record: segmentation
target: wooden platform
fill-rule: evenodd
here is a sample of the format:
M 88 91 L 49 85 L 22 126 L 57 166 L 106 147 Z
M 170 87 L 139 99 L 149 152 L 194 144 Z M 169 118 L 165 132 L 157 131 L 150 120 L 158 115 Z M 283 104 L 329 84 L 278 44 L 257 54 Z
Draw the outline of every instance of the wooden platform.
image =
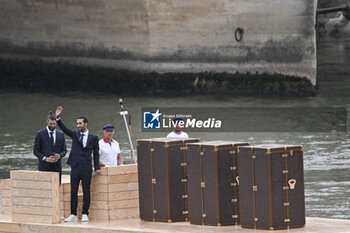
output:
M 91 221 L 88 223 L 83 223 L 79 220 L 78 222 L 74 223 L 48 224 L 28 223 L 16 223 L 9 220 L 3 219 L 0 218 L 0 232 L 25 232 L 48 233 L 46 232 L 55 233 L 69 233 L 73 232 L 78 233 L 96 233 L 133 232 L 193 232 L 197 233 L 202 232 L 235 232 L 239 233 L 244 232 L 281 232 L 304 233 L 315 232 L 319 233 L 350 232 L 350 220 L 342 220 L 318 218 L 306 218 L 306 226 L 303 228 L 288 230 L 277 230 L 275 231 L 261 230 L 243 229 L 238 226 L 226 226 L 218 227 L 208 226 L 192 225 L 187 222 L 168 223 L 152 222 L 141 221 L 140 219 L 129 219 L 114 221 Z
M 52 172 L 47 172 L 23 170 L 12 170 L 10 174 L 11 179 L 0 180 L 0 184 L 1 210 L 3 218 L 7 218 L 17 222 L 40 223 L 50 223 L 57 224 L 61 222 L 61 216 L 68 217 L 71 213 L 71 188 L 69 175 L 63 175 L 61 185 L 59 185 L 59 177 L 58 173 Z M 128 164 L 130 165 L 111 167 L 103 167 L 100 174 L 93 175 L 91 185 L 91 203 L 89 211 L 89 216 L 90 220 L 94 220 L 109 221 L 139 217 L 138 181 L 137 164 Z M 78 218 L 81 218 L 83 199 L 83 194 L 81 185 L 80 183 L 78 193 L 78 201 L 77 212 Z
M 135 174 L 137 170 L 136 165 L 130 165 L 117 168 L 105 168 L 102 175 L 97 175 L 93 178 L 92 187 L 92 199 L 91 212 L 95 211 L 95 219 L 92 215 L 89 223 L 83 223 L 80 221 L 73 223 L 59 223 L 60 212 L 65 212 L 70 209 L 70 187 L 67 175 L 63 177 L 61 188 L 58 187 L 58 174 L 28 171 L 11 171 L 11 180 L 0 180 L 0 193 L 2 197 L 2 213 L 0 217 L 0 232 L 6 232 L 65 233 L 72 232 L 83 233 L 136 232 L 231 232 L 270 232 L 266 230 L 261 230 L 243 229 L 239 226 L 228 226 L 216 227 L 210 226 L 192 225 L 188 222 L 166 223 L 141 221 L 138 217 L 138 203 L 134 201 L 138 199 L 137 178 Z M 319 233 L 350 232 L 350 221 L 318 218 L 307 218 L 306 227 L 289 230 L 277 230 L 274 232 L 315 232 Z M 120 213 L 114 211 L 120 209 Z

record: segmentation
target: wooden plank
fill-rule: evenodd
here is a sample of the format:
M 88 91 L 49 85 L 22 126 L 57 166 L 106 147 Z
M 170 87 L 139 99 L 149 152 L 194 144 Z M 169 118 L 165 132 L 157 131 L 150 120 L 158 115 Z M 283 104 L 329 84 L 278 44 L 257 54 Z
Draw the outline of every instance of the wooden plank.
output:
M 139 217 L 139 208 L 128 208 L 124 209 L 110 210 L 109 217 L 110 220 L 126 219 L 131 218 L 135 218 Z
M 41 198 L 52 198 L 52 192 L 48 190 L 35 190 L 27 189 L 15 188 L 17 189 L 12 189 L 12 194 L 11 192 L 12 198 L 21 197 Z
M 101 174 L 98 174 L 102 176 L 107 176 L 108 174 L 108 168 L 106 167 L 102 167 L 101 170 Z
M 83 200 L 83 194 L 79 194 L 79 192 L 77 196 L 78 196 L 78 205 L 81 201 L 82 204 Z
M 107 193 L 103 193 L 93 192 L 91 194 L 91 200 L 98 201 L 108 201 L 109 199 L 108 194 L 110 193 L 105 192 Z
M 20 224 L 12 223 L 0 222 L 0 232 L 13 233 L 19 233 L 20 231 Z
M 1 193 L 1 197 L 4 198 L 11 198 L 12 194 L 11 196 L 11 189 L 6 189 L 8 190 L 2 190 Z
M 66 218 L 70 216 L 71 214 L 71 210 L 69 209 L 64 209 L 64 214 L 62 215 Z
M 71 191 L 70 186 L 70 182 L 68 183 L 61 184 L 62 190 L 63 188 L 63 193 L 70 193 L 70 189 Z
M 63 202 L 63 207 L 66 211 L 66 209 L 69 210 L 70 210 L 70 203 L 72 202 L 68 201 L 67 202 Z
M 1 198 L 1 204 L 2 208 L 4 206 L 11 206 L 12 204 L 12 199 L 10 198 Z
M 61 200 L 65 202 L 66 201 L 70 201 L 71 200 L 71 196 L 70 193 L 68 194 L 63 196 L 63 200 Z
M 109 186 L 109 192 L 114 192 L 125 191 L 129 191 L 138 190 L 138 182 L 130 182 L 128 183 L 111 184 Z
M 96 192 L 94 193 L 99 193 L 108 192 L 108 184 L 93 184 L 91 187 L 91 191 L 92 193 Z
M 71 183 L 70 182 L 70 175 L 64 174 L 66 175 L 62 175 L 61 180 L 61 184 Z
M 12 206 L 3 206 L 2 205 L 1 210 L 2 217 L 7 216 L 11 216 L 12 212 Z
M 12 188 L 19 188 L 34 189 L 39 190 L 37 189 L 44 190 L 51 190 L 51 182 L 45 181 L 38 181 L 20 180 L 12 180 Z
M 139 198 L 139 193 L 136 189 L 135 191 L 127 191 L 117 192 L 109 193 L 109 201 L 124 200 L 133 199 L 135 198 Z
M 109 202 L 109 209 L 111 210 L 115 209 L 132 208 L 138 208 L 139 206 L 139 199 L 133 199 L 129 200 L 113 201 Z
M 16 188 L 12 189 L 12 198 L 19 197 L 25 197 L 42 198 L 52 198 L 52 191 L 44 190 L 35 190 L 25 189 Z
M 95 201 L 91 201 L 91 205 L 90 208 L 96 210 L 94 209 L 104 210 L 108 210 L 108 206 L 109 206 L 107 201 L 97 201 L 93 200 Z
M 11 179 L 5 179 L 3 180 L 2 181 L 2 188 L 6 189 L 10 189 L 11 187 Z
M 19 214 L 36 215 L 43 215 L 52 216 L 52 209 L 51 207 L 33 206 L 16 205 L 12 205 L 12 213 L 15 214 Z
M 64 194 L 71 193 L 71 187 L 70 183 L 66 183 L 68 184 L 64 184 L 63 191 Z M 83 193 L 82 188 L 82 186 L 80 182 L 78 189 L 78 194 L 81 193 Z
M 0 182 L 0 190 L 9 189 L 11 189 L 11 180 L 9 179 L 1 179 Z
M 90 210 L 89 211 L 89 217 L 90 219 L 99 220 L 109 220 L 109 211 L 107 210 L 98 210 L 92 209 Z
M 107 180 L 108 176 L 98 175 L 100 174 L 95 174 L 92 178 L 91 184 L 93 185 L 96 184 L 107 184 Z
M 111 184 L 119 183 L 132 182 L 138 182 L 138 173 L 132 173 L 130 174 L 124 174 L 108 176 L 108 183 Z
M 108 175 L 110 176 L 115 175 L 122 174 L 137 173 L 138 172 L 137 168 L 138 169 L 136 164 L 130 164 L 128 165 L 119 166 L 113 167 L 108 167 Z
M 52 190 L 52 222 L 53 224 L 60 223 L 61 221 L 61 213 L 60 208 L 61 210 L 60 203 L 60 194 L 59 196 L 60 191 L 59 178 L 59 173 L 56 173 L 52 175 L 52 188 L 51 186 Z
M 15 205 L 33 206 L 39 206 L 48 207 L 52 207 L 52 199 L 46 198 L 39 198 L 21 197 L 17 197 L 12 200 L 12 204 Z
M 4 189 L 3 188 L 3 181 L 6 179 L 0 179 L 0 190 Z
M 21 180 L 40 181 L 51 181 L 51 174 L 49 174 L 53 172 L 32 171 L 24 170 L 11 170 L 10 173 L 11 180 Z
M 24 214 L 20 214 L 12 213 L 12 222 L 16 222 L 23 223 L 21 222 L 36 223 L 52 223 L 52 216 L 36 215 Z

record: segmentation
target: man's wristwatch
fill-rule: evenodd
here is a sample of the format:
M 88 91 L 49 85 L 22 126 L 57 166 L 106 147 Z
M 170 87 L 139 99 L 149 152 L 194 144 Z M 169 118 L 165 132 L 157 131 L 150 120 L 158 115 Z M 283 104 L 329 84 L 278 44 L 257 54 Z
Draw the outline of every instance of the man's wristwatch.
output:
M 42 160 L 43 161 L 45 161 L 47 157 L 45 155 Z

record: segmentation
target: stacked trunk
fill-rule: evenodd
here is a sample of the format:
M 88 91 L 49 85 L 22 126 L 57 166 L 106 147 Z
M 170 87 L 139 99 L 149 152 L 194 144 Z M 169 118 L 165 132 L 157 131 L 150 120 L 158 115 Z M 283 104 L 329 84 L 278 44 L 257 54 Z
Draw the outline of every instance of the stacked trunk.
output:
M 153 139 L 142 139 L 137 141 L 139 184 L 140 217 L 142 220 L 167 222 L 186 221 L 188 217 L 188 205 L 187 180 L 186 143 L 194 142 L 198 142 L 200 139 L 181 139 L 159 138 Z
M 193 143 L 187 144 L 188 180 L 189 206 L 189 216 L 191 224 L 214 225 L 220 226 L 223 225 L 238 225 L 240 221 L 239 218 L 239 187 L 238 168 L 237 147 L 250 144 L 245 142 L 217 141 L 202 143 Z
M 302 146 L 286 145 L 262 145 L 260 146 L 249 146 L 239 147 L 239 157 L 240 161 L 239 165 L 240 187 L 241 225 L 247 228 L 276 230 L 277 229 L 287 229 L 305 226 L 305 209 L 304 188 L 303 165 L 303 150 Z

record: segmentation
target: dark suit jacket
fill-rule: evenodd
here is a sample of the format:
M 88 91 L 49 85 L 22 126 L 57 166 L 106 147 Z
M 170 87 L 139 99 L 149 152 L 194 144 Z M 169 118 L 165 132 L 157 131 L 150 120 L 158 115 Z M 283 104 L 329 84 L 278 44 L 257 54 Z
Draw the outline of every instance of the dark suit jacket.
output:
M 50 142 L 49 135 L 46 128 L 43 129 L 37 132 L 34 143 L 34 150 L 33 152 L 36 157 L 38 157 L 38 170 L 41 171 L 52 171 L 52 167 L 56 171 L 61 172 L 61 160 L 66 154 L 67 150 L 66 151 L 66 146 L 64 134 L 60 131 L 56 130 L 56 140 L 55 145 L 53 148 Z M 42 160 L 44 156 L 49 157 L 53 152 L 59 154 L 60 154 L 61 159 L 56 162 L 57 163 L 48 163 Z
M 92 169 L 92 160 L 91 155 L 93 152 L 94 166 L 95 170 L 100 170 L 99 163 L 99 150 L 98 137 L 95 135 L 89 132 L 87 141 L 87 145 L 84 149 L 82 143 L 79 142 L 80 132 L 77 130 L 72 130 L 66 127 L 60 119 L 57 122 L 57 123 L 61 130 L 67 135 L 72 138 L 72 146 L 70 154 L 67 163 L 73 168 L 79 165 L 85 166 L 88 168 Z

